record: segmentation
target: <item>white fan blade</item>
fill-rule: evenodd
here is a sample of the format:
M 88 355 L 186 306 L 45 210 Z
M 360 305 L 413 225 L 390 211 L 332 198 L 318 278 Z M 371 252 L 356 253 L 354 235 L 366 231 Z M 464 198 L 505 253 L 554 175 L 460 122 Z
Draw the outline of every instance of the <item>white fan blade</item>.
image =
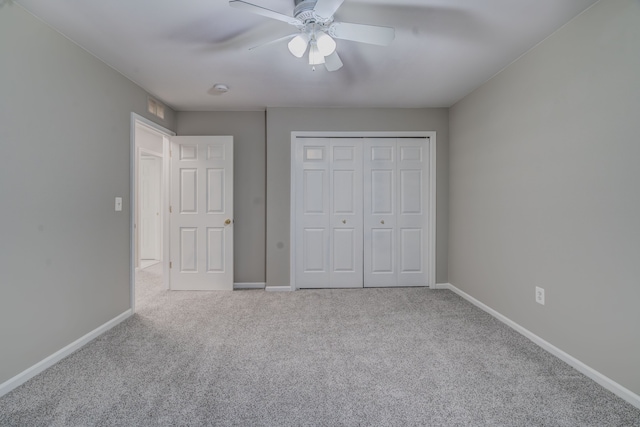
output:
M 325 66 L 328 71 L 335 71 L 339 69 L 343 66 L 343 63 L 340 58 L 336 50 L 330 55 L 326 57 L 325 58 Z
M 315 15 L 321 18 L 326 19 L 330 19 L 345 0 L 318 0 L 314 8 Z
M 268 42 L 258 45 L 249 48 L 249 50 L 253 50 L 257 49 L 285 40 L 291 39 L 298 35 L 298 33 L 294 33 Z
M 301 21 L 293 17 L 282 14 L 241 0 L 230 0 L 229 5 L 234 8 L 247 11 L 253 13 L 258 14 L 270 18 L 282 21 L 294 26 L 298 27 L 304 25 Z
M 395 39 L 395 28 L 378 26 L 339 22 L 335 22 L 330 26 L 329 34 L 335 38 L 371 44 L 383 46 L 387 46 Z

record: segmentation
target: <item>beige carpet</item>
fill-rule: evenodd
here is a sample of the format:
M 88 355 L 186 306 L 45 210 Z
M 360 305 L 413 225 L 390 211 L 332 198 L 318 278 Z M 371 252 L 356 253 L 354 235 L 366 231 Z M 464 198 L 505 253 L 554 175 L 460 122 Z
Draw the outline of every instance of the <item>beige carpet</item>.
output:
M 161 287 L 158 265 L 139 274 L 137 314 L 0 400 L 0 426 L 171 426 L 230 425 L 253 426 L 396 426 L 413 425 L 438 426 L 640 426 L 640 411 L 617 397 L 450 291 L 422 289 L 319 290 L 272 294 L 262 291 L 210 292 L 166 292 Z

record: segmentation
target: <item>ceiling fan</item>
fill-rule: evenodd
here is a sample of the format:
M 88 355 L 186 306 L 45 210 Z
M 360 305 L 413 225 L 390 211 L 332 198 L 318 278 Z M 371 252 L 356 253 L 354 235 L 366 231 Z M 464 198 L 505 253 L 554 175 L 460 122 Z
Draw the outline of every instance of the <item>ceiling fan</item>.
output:
M 334 21 L 334 14 L 345 0 L 294 0 L 295 6 L 292 17 L 242 0 L 229 0 L 229 6 L 285 22 L 297 28 L 299 32 L 265 43 L 269 44 L 284 40 L 290 39 L 288 45 L 289 51 L 295 56 L 301 59 L 308 50 L 309 52 L 309 63 L 315 71 L 315 65 L 324 64 L 328 71 L 335 71 L 341 68 L 343 64 L 336 50 L 337 44 L 335 39 L 347 40 L 383 46 L 388 46 L 395 38 L 395 28 L 387 27 Z

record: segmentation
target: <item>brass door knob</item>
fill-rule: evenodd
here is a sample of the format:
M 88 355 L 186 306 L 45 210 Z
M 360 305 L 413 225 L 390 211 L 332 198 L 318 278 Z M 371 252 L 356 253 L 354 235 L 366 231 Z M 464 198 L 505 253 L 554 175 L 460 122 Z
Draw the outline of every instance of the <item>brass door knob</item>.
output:
M 226 219 L 225 221 L 225 225 L 229 225 L 231 224 L 231 220 L 230 219 Z
M 381 220 L 381 224 L 384 224 L 385 223 L 384 220 Z
M 342 223 L 345 224 L 346 224 L 347 221 L 346 220 L 342 220 Z

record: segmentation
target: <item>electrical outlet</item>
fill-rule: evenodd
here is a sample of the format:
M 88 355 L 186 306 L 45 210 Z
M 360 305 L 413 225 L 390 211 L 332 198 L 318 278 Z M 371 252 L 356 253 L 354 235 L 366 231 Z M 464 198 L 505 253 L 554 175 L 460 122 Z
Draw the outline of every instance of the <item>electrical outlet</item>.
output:
M 535 298 L 536 302 L 542 305 L 545 305 L 545 292 L 543 288 L 539 287 L 536 286 L 535 291 Z
M 116 197 L 115 200 L 115 211 L 122 211 L 122 197 Z

